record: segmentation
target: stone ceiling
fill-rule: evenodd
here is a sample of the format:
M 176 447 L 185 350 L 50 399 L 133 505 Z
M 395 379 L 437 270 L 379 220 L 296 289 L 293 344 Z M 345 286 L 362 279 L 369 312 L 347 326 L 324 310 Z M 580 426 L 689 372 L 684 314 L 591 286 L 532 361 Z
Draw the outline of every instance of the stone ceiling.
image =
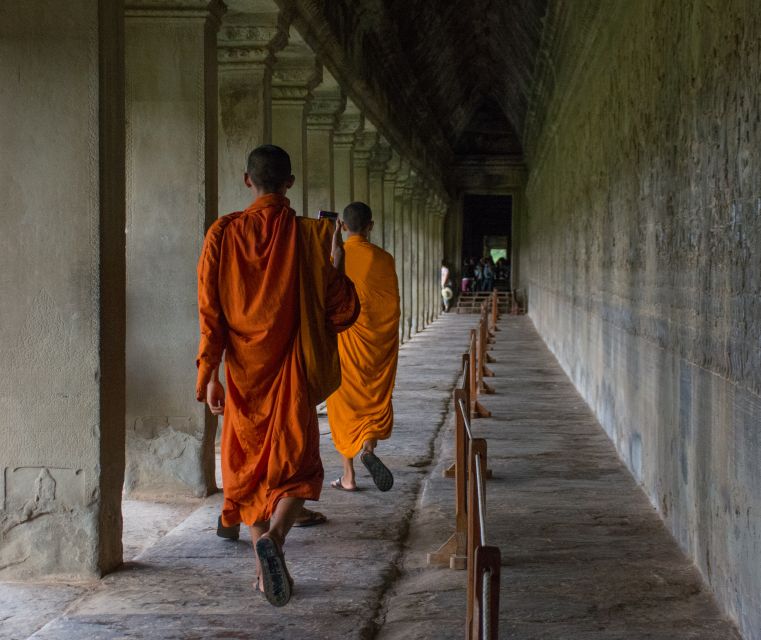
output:
M 496 155 L 520 156 L 522 135 L 533 82 L 533 76 L 548 0 L 278 0 L 278 4 L 293 12 L 305 33 L 305 38 L 323 48 L 318 53 L 340 78 L 372 105 L 370 111 L 391 119 L 396 129 L 438 164 L 450 163 L 459 156 Z

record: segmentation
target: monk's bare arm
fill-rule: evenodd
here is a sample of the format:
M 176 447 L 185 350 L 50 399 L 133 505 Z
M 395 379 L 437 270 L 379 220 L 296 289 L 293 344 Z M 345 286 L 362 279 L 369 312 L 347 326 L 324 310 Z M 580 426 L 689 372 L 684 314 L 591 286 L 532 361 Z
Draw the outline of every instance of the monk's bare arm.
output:
M 345 273 L 344 264 L 344 254 L 343 241 L 341 231 L 342 226 L 340 222 L 336 222 L 336 227 L 333 234 L 332 243 L 331 258 L 333 266 L 342 274 Z
M 197 361 L 198 373 L 196 387 L 196 396 L 199 402 L 207 401 L 207 386 L 218 370 L 227 337 L 227 326 L 221 306 L 218 284 L 220 245 L 224 228 L 221 219 L 208 230 L 198 265 L 198 298 L 200 337 Z

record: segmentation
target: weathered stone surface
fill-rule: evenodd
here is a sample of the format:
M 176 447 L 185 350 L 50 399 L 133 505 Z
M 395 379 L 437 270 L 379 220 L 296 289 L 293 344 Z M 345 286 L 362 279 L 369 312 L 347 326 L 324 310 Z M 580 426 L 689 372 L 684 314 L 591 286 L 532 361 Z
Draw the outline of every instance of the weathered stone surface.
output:
M 0 167 L 3 177 L 0 193 L 0 370 L 4 382 L 0 397 L 0 575 L 5 579 L 30 578 L 48 575 L 91 576 L 114 567 L 121 560 L 119 503 L 124 466 L 124 145 L 122 4 L 83 0 L 72 5 L 40 0 L 1 4 L 0 12 Z
M 198 339 L 197 282 L 194 267 L 199 257 L 206 227 L 217 218 L 217 128 L 216 31 L 222 3 L 176 2 L 164 7 L 130 1 L 125 17 L 127 138 L 127 462 L 125 488 L 130 495 L 206 495 L 215 489 L 213 474 L 213 440 L 216 421 L 194 397 L 195 377 L 194 364 Z
M 432 463 L 434 438 L 444 421 L 448 397 L 455 382 L 458 356 L 466 341 L 467 317 L 450 317 L 418 335 L 401 349 L 395 406 L 395 428 L 391 439 L 380 443 L 378 452 L 395 474 L 395 486 L 390 493 L 377 492 L 363 466 L 358 464 L 359 493 L 340 492 L 327 487 L 329 481 L 340 474 L 341 462 L 331 443 L 325 418 L 321 424 L 321 444 L 327 482 L 320 503 L 308 505 L 326 513 L 330 521 L 324 526 L 292 530 L 286 546 L 287 562 L 296 582 L 296 594 L 287 608 L 277 611 L 253 591 L 254 561 L 247 529 L 236 543 L 215 537 L 216 520 L 222 502 L 219 494 L 209 498 L 187 518 L 161 537 L 188 503 L 172 506 L 126 502 L 126 548 L 138 550 L 138 555 L 121 570 L 96 583 L 74 587 L 49 585 L 37 591 L 37 601 L 28 601 L 29 587 L 7 583 L 0 584 L 0 636 L 13 640 L 25 638 L 36 631 L 35 638 L 55 639 L 88 638 L 238 638 L 267 637 L 275 639 L 371 638 L 378 626 L 377 616 L 383 594 L 395 578 L 403 543 L 426 469 Z
M 683 554 L 618 458 L 608 438 L 525 317 L 503 319 L 493 354 L 497 361 L 489 366 L 497 376 L 488 380 L 497 393 L 480 397 L 493 416 L 473 422 L 474 434 L 488 440 L 488 465 L 495 477 L 486 484 L 486 541 L 500 547 L 502 556 L 500 636 L 523 640 L 538 638 L 627 640 L 688 638 L 704 640 L 739 640 L 739 634 L 723 616 L 691 562 Z M 426 478 L 407 541 L 401 577 L 393 586 L 383 608 L 383 623 L 379 637 L 384 640 L 462 637 L 465 615 L 465 572 L 425 567 L 426 553 L 436 548 L 454 530 L 453 482 L 441 475 L 453 458 L 453 424 L 451 418 L 437 440 L 436 465 Z
M 549 19 L 541 72 L 526 133 L 531 171 L 527 187 L 528 221 L 522 264 L 524 280 L 528 275 L 530 312 L 539 331 L 595 413 L 652 502 L 747 638 L 761 639 L 761 436 L 761 348 L 760 284 L 761 208 L 757 178 L 761 166 L 758 92 L 761 15 L 755 2 L 735 1 L 717 7 L 710 3 L 557 3 Z

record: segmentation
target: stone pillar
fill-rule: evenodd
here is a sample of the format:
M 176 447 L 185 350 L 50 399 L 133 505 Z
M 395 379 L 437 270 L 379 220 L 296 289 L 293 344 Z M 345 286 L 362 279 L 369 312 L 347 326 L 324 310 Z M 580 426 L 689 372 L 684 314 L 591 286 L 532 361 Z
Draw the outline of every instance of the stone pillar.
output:
M 409 295 L 409 278 L 407 266 L 408 251 L 404 251 L 406 247 L 405 237 L 407 230 L 406 222 L 409 215 L 408 183 L 412 175 L 408 159 L 402 158 L 400 162 L 400 166 L 395 183 L 394 202 L 394 227 L 395 261 L 400 293 L 401 312 L 400 323 L 400 342 L 406 341 L 409 336 L 406 319 L 409 307 L 407 300 Z
M 358 133 L 362 130 L 364 122 L 362 115 L 351 100 L 347 100 L 346 106 L 338 121 L 333 137 L 334 189 L 335 209 L 341 212 L 345 206 L 354 200 L 352 156 L 352 150 Z
M 423 331 L 425 324 L 423 319 L 425 263 L 425 257 L 423 249 L 423 235 L 425 212 L 425 206 L 428 195 L 428 189 L 422 177 L 418 182 L 417 187 L 413 193 L 412 242 L 412 281 L 413 285 L 412 296 L 412 333 Z
M 430 192 L 423 205 L 423 263 L 425 270 L 423 274 L 423 322 L 426 327 L 432 322 L 431 306 L 431 286 L 433 282 L 431 275 L 431 202 L 433 198 L 433 192 Z
M 308 204 L 307 197 L 308 171 L 306 113 L 312 90 L 321 81 L 321 68 L 314 55 L 303 42 L 292 26 L 289 35 L 289 44 L 277 54 L 273 69 L 272 86 L 272 142 L 286 150 L 290 155 L 293 173 L 296 179 L 295 184 L 287 194 L 293 209 L 299 214 L 306 215 Z
M 434 318 L 438 318 L 441 312 L 440 281 L 440 271 L 441 261 L 443 258 L 441 237 L 442 231 L 442 224 L 443 218 L 441 215 L 443 204 L 440 199 L 437 199 L 436 206 L 431 217 L 432 227 L 432 245 L 434 257 L 435 283 L 433 288 L 434 294 L 434 302 L 433 307 Z M 453 282 L 455 278 L 452 266 L 450 264 L 450 275 Z
M 404 185 L 402 204 L 403 208 L 402 233 L 403 253 L 404 295 L 403 336 L 405 340 L 410 338 L 413 333 L 414 303 L 417 298 L 413 296 L 414 286 L 414 271 L 413 266 L 415 257 L 413 253 L 414 225 L 415 221 L 414 204 L 414 195 L 418 182 L 417 172 L 411 169 L 410 176 Z
M 385 239 L 386 211 L 384 181 L 385 172 L 388 162 L 391 158 L 391 148 L 383 139 L 379 139 L 372 152 L 368 166 L 369 174 L 369 192 L 368 203 L 373 212 L 374 226 L 372 234 L 372 241 L 377 245 L 385 249 Z
M 346 99 L 335 81 L 327 71 L 323 71 L 323 81 L 313 92 L 313 97 L 310 103 L 307 118 L 307 153 L 309 170 L 307 180 L 307 207 L 304 214 L 315 217 L 320 209 L 335 210 L 334 181 L 333 133 L 337 123 L 337 117 L 345 107 Z
M 426 236 L 425 240 L 426 246 L 427 263 L 426 286 L 426 321 L 429 325 L 437 316 L 437 311 L 439 307 L 440 289 L 440 262 L 441 258 L 436 256 L 435 237 L 435 220 L 438 208 L 438 195 L 432 194 L 428 199 L 426 205 Z
M 0 4 L 0 104 L 0 165 L 4 187 L 0 189 L 0 297 L 0 366 L 4 388 L 0 400 L 0 580 L 30 579 L 51 575 L 96 577 L 121 563 L 121 496 L 124 467 L 124 381 L 125 281 L 123 4 L 84 0 L 74 3 L 27 0 Z
M 224 5 L 219 1 L 173 0 L 165 2 L 128 2 L 126 11 L 127 207 L 127 464 L 125 487 L 130 494 L 186 494 L 202 496 L 215 490 L 213 441 L 216 424 L 208 410 L 194 399 L 195 361 L 198 337 L 196 266 L 206 228 L 217 216 L 217 130 L 216 33 Z
M 443 232 L 444 226 L 445 202 L 443 198 L 439 197 L 436 204 L 436 208 L 432 217 L 433 227 L 433 232 L 434 264 L 436 276 L 436 281 L 434 286 L 435 298 L 434 311 L 436 319 L 441 313 L 440 290 L 440 271 L 441 261 L 445 259 L 444 253 Z M 456 278 L 454 270 L 454 265 L 449 265 L 451 279 L 454 285 Z M 456 285 L 453 289 L 453 293 L 456 292 Z
M 371 124 L 365 119 L 363 131 L 357 134 L 352 153 L 353 179 L 353 200 L 363 202 L 367 204 L 369 200 L 369 161 L 374 147 L 378 141 L 378 133 Z
M 251 199 L 251 193 L 243 181 L 248 153 L 257 146 L 271 142 L 272 133 L 271 94 L 272 53 L 287 43 L 287 33 L 277 25 L 279 19 L 276 4 L 267 2 L 259 14 L 230 13 L 226 15 L 218 39 L 219 87 L 219 211 L 221 215 L 246 208 Z
M 395 192 L 397 177 L 400 167 L 400 158 L 397 152 L 391 149 L 389 159 L 387 163 L 383 178 L 384 206 L 383 243 L 384 249 L 390 252 L 396 259 L 395 230 L 395 207 L 396 203 Z

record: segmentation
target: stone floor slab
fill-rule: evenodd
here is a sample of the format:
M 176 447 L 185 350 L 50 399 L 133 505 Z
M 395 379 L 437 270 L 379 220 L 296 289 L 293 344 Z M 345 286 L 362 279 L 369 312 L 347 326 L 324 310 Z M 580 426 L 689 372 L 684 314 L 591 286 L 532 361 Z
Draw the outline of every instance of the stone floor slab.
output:
M 501 619 L 500 636 L 514 640 L 740 640 L 736 629 L 720 612 L 694 566 L 682 553 L 641 490 L 618 458 L 614 447 L 537 334 L 528 317 L 502 318 L 496 342 L 490 350 L 496 361 L 488 366 L 496 375 L 487 382 L 496 392 L 479 398 L 493 417 L 473 421 L 474 434 L 488 439 L 489 463 L 495 477 L 487 483 L 487 535 L 489 543 L 500 547 L 502 555 Z M 402 573 L 384 603 L 385 621 L 378 638 L 385 640 L 405 640 L 413 637 L 462 638 L 464 629 L 464 608 L 465 572 L 426 568 L 425 554 L 443 542 L 453 529 L 453 482 L 441 475 L 453 458 L 454 427 L 451 415 L 437 442 L 436 462 L 425 482 L 406 545 Z

